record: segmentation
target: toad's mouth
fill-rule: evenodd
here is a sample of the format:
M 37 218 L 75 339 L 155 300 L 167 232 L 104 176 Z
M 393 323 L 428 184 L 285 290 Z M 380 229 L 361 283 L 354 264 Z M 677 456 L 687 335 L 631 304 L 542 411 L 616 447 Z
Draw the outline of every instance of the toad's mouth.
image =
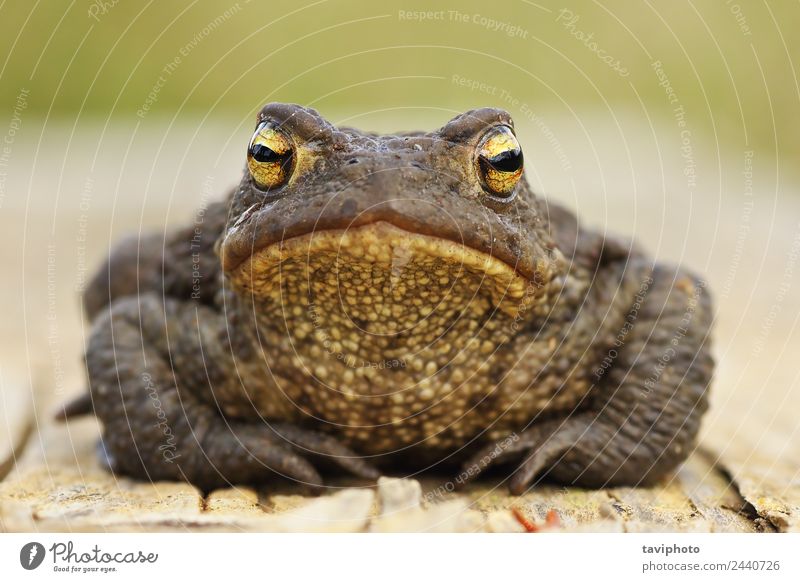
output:
M 346 229 L 326 229 L 288 238 L 257 249 L 247 258 L 226 272 L 228 280 L 241 295 L 251 297 L 258 302 L 291 311 L 324 304 L 326 310 L 336 304 L 353 318 L 374 323 L 402 322 L 425 317 L 433 311 L 462 311 L 479 305 L 481 310 L 491 307 L 513 317 L 544 299 L 542 289 L 550 276 L 550 261 L 543 259 L 535 264 L 530 278 L 496 257 L 448 239 L 409 232 L 383 220 Z

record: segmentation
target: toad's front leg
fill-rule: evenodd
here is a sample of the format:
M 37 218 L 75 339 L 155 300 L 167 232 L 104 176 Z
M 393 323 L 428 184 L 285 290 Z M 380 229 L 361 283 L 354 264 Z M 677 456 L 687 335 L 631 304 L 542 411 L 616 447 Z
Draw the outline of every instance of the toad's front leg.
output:
M 95 320 L 86 356 L 94 411 L 103 425 L 103 451 L 112 471 L 150 480 L 167 479 L 185 480 L 205 490 L 234 483 L 258 484 L 278 475 L 317 487 L 323 480 L 309 459 L 332 461 L 352 473 L 373 480 L 378 476 L 377 471 L 332 437 L 287 424 L 228 420 L 220 412 L 213 393 L 214 384 L 239 381 L 224 318 L 215 310 L 193 303 L 161 298 L 153 293 L 118 300 Z
M 712 319 L 711 301 L 703 282 L 679 270 L 657 267 L 654 271 L 642 305 L 628 316 L 633 325 L 611 366 L 595 387 L 589 408 L 563 418 L 534 423 L 515 438 L 484 448 L 466 464 L 465 471 L 473 477 L 488 465 L 521 458 L 521 463 L 508 482 L 511 492 L 522 494 L 539 475 L 567 484 L 590 487 L 649 484 L 660 478 L 686 458 L 694 444 L 701 416 L 707 407 L 706 392 L 714 369 L 707 337 Z

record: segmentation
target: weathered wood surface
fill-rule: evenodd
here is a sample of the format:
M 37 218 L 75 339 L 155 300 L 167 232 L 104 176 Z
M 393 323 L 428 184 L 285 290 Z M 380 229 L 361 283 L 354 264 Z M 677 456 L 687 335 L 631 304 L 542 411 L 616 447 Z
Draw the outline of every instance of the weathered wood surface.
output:
M 431 477 L 422 481 L 385 479 L 376 487 L 350 486 L 354 483 L 335 483 L 331 493 L 313 497 L 283 486 L 271 491 L 242 488 L 218 490 L 203 498 L 195 488 L 183 483 L 141 483 L 114 476 L 102 469 L 94 456 L 98 429 L 94 419 L 84 419 L 65 426 L 45 420 L 21 451 L 16 451 L 14 467 L 0 485 L 0 523 L 5 531 L 365 531 L 524 531 L 532 525 L 545 531 L 638 531 L 741 532 L 786 531 L 798 528 L 798 483 L 758 479 L 758 467 L 723 466 L 707 451 L 697 450 L 672 478 L 657 487 L 587 490 L 542 486 L 521 497 L 510 497 L 499 482 L 482 483 L 460 493 L 436 493 L 441 482 Z M 47 418 L 45 411 L 34 410 L 20 398 L 17 411 L 6 411 L 6 418 Z
M 34 420 L 33 411 L 32 392 L 23 388 L 28 384 L 19 375 L 15 376 L 10 375 L 6 370 L 0 368 L 0 481 L 14 468 L 17 454 L 22 451 L 33 429 Z

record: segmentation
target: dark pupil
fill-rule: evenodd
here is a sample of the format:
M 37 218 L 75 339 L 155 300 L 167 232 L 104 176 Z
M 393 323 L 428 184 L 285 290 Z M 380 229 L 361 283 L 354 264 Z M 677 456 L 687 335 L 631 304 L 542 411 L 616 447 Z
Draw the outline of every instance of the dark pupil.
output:
M 516 172 L 523 166 L 523 155 L 520 147 L 512 150 L 506 150 L 486 160 L 495 170 L 503 172 Z
M 291 157 L 291 151 L 281 154 L 276 153 L 275 151 L 262 144 L 254 144 L 251 149 L 251 155 L 258 163 L 278 162 L 285 161 Z

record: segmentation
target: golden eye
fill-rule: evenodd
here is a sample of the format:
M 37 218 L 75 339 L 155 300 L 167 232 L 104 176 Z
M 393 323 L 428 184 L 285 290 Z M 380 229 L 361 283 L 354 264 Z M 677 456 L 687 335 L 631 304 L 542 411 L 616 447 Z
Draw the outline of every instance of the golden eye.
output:
M 477 161 L 478 169 L 484 188 L 491 194 L 500 198 L 510 198 L 523 172 L 523 155 L 520 145 L 509 126 L 500 126 L 489 131 L 480 142 L 477 152 Z
M 249 145 L 247 157 L 247 162 L 250 173 L 257 186 L 264 190 L 274 189 L 284 184 L 290 176 L 294 165 L 294 153 L 290 139 L 277 129 L 269 122 L 265 121 L 258 125 Z

